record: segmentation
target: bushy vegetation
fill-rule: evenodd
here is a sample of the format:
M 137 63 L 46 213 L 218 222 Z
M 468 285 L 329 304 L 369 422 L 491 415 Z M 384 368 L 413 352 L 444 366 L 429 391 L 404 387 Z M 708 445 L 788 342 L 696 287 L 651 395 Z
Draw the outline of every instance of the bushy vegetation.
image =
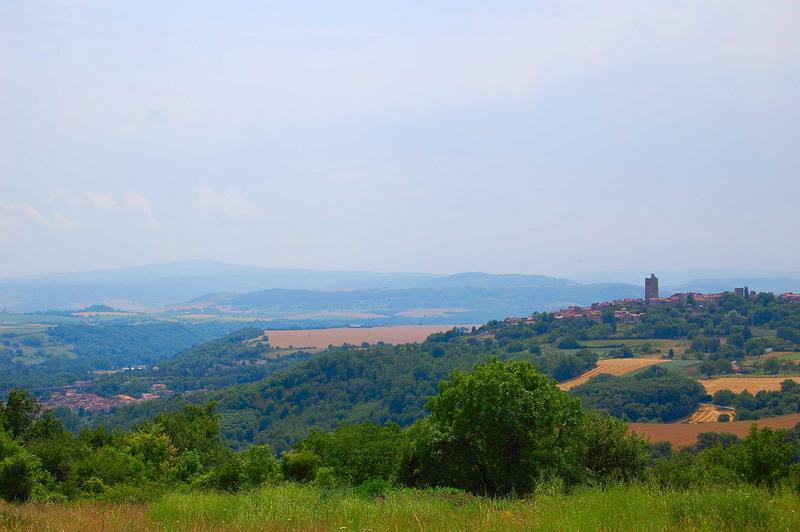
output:
M 204 491 L 235 492 L 288 481 L 312 484 L 320 489 L 351 489 L 364 496 L 385 496 L 393 487 L 455 489 L 479 495 L 524 496 L 557 486 L 559 490 L 578 491 L 581 487 L 639 483 L 671 489 L 687 489 L 710 482 L 735 489 L 746 484 L 772 489 L 800 489 L 800 428 L 788 432 L 754 428 L 745 440 L 703 437 L 697 447 L 676 452 L 667 446 L 648 447 L 640 437 L 628 432 L 624 423 L 600 413 L 583 409 L 577 399 L 559 390 L 552 381 L 526 362 L 491 359 L 467 373 L 456 370 L 427 403 L 430 414 L 405 430 L 396 425 L 343 425 L 330 432 L 314 431 L 277 457 L 267 445 L 255 445 L 237 453 L 225 447 L 219 436 L 219 420 L 214 404 L 185 406 L 181 411 L 161 414 L 127 432 L 109 431 L 101 427 L 72 436 L 49 412 L 41 413 L 37 402 L 23 391 L 13 391 L 0 409 L 0 497 L 15 502 L 29 500 L 140 500 L 157 498 L 178 488 Z

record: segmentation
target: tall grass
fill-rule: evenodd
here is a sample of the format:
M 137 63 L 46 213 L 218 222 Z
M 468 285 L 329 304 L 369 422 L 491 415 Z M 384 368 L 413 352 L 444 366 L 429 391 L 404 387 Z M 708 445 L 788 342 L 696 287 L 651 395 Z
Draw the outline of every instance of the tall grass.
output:
M 171 494 L 152 506 L 149 515 L 152 522 L 169 530 L 230 528 L 240 530 L 503 530 L 751 530 L 800 530 L 800 497 L 787 493 L 773 496 L 762 490 L 750 487 L 672 492 L 663 492 L 642 486 L 582 489 L 570 495 L 542 494 L 526 500 L 489 499 L 450 491 L 392 490 L 380 497 L 366 497 L 351 490 L 327 491 L 305 486 L 286 485 L 266 488 L 239 495 L 209 494 Z
M 700 530 L 705 531 L 734 530 L 800 530 L 800 496 L 789 492 L 774 494 L 752 487 L 695 489 L 687 491 L 664 492 L 645 486 L 612 487 L 607 489 L 586 488 L 567 495 L 560 494 L 557 489 L 546 490 L 528 499 L 489 499 L 449 490 L 391 489 L 376 496 L 365 490 L 326 490 L 308 486 L 285 484 L 238 494 L 201 493 L 171 493 L 154 502 L 145 504 L 105 504 L 101 503 L 0 505 L 0 530 L 156 531 L 187 530 L 416 530 L 434 531 L 471 530 L 503 531 L 508 530 Z

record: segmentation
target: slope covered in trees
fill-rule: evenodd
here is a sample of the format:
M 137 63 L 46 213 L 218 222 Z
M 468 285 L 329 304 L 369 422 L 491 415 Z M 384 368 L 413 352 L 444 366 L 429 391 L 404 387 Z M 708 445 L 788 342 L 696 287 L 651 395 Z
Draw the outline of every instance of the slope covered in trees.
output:
M 164 408 L 175 408 L 189 400 L 197 401 L 211 399 L 218 402 L 222 417 L 223 434 L 237 447 L 252 441 L 269 443 L 279 449 L 287 448 L 313 428 L 329 429 L 341 423 L 373 422 L 379 424 L 393 422 L 404 426 L 423 416 L 425 399 L 435 393 L 439 382 L 455 369 L 467 370 L 493 356 L 504 360 L 521 359 L 534 363 L 545 373 L 566 380 L 595 366 L 597 357 L 589 351 L 539 353 L 538 339 L 532 338 L 514 341 L 521 347 L 509 349 L 509 339 L 495 336 L 503 327 L 496 323 L 471 333 L 454 331 L 432 335 L 426 342 L 415 344 L 336 348 L 302 361 L 274 361 L 269 364 L 288 364 L 280 372 L 251 384 L 229 387 L 205 395 L 156 401 L 121 409 L 108 421 L 117 426 L 125 427 Z M 202 346 L 197 346 L 190 354 L 213 353 Z M 172 364 L 182 366 L 185 354 L 173 360 Z M 226 339 L 215 344 L 218 348 Z
M 121 320 L 93 323 L 68 323 L 40 330 L 0 333 L 0 392 L 5 393 L 14 387 L 20 386 L 29 389 L 66 385 L 78 379 L 86 379 L 89 372 L 141 365 L 149 366 L 159 361 L 167 360 L 184 349 L 224 335 L 239 327 L 235 324 L 221 322 L 195 323 L 149 320 Z

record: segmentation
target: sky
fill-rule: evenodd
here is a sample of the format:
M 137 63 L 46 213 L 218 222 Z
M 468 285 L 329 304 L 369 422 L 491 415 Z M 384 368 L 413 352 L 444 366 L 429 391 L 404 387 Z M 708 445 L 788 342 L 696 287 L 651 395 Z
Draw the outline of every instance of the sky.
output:
M 0 2 L 0 276 L 96 269 L 195 259 L 275 267 L 445 273 L 470 271 L 566 274 L 625 269 L 759 268 L 800 270 L 800 97 L 800 3 L 793 1 L 550 1 L 324 2 L 218 1 L 6 0 Z

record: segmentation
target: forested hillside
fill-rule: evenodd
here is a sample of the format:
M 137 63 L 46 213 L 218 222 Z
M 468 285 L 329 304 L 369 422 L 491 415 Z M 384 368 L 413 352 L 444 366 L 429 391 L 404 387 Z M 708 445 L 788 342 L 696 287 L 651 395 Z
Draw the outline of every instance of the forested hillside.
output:
M 267 441 L 279 448 L 285 448 L 313 428 L 331 428 L 342 422 L 370 421 L 381 424 L 389 421 L 406 425 L 423 415 L 425 399 L 436 392 L 438 383 L 454 369 L 468 369 L 492 356 L 502 359 L 522 359 L 531 361 L 547 374 L 569 379 L 593 367 L 598 357 L 587 349 L 562 352 L 550 350 L 542 354 L 539 337 L 512 338 L 504 336 L 505 324 L 493 323 L 471 333 L 455 331 L 433 335 L 424 343 L 393 346 L 387 345 L 335 348 L 300 362 L 264 380 L 246 385 L 229 387 L 205 395 L 162 400 L 120 409 L 109 421 L 117 426 L 126 426 L 163 408 L 173 408 L 188 400 L 216 400 L 222 413 L 222 432 L 235 446 L 254 441 Z M 248 352 L 254 347 L 242 347 L 241 338 L 247 332 L 240 332 L 225 339 L 188 351 L 164 366 L 166 371 L 183 366 L 187 356 L 193 361 L 187 366 L 207 376 L 214 375 L 196 355 L 214 353 L 207 346 L 240 345 L 231 352 Z M 275 365 L 296 362 L 301 353 L 291 360 L 279 359 L 258 367 L 268 371 Z M 223 362 L 229 351 L 226 347 L 220 351 Z M 160 370 L 159 378 L 170 379 Z
M 153 384 L 158 384 L 178 393 L 182 392 L 221 388 L 256 381 L 307 358 L 308 354 L 301 350 L 281 353 L 273 350 L 262 337 L 264 330 L 257 328 L 244 328 L 218 339 L 208 341 L 155 361 L 156 366 L 148 370 L 109 375 L 95 380 L 91 386 L 91 390 L 105 396 L 123 393 L 137 395 L 150 390 Z
M 33 389 L 67 385 L 76 380 L 87 378 L 90 372 L 142 365 L 151 366 L 157 361 L 166 360 L 189 347 L 224 335 L 241 326 L 234 323 L 219 322 L 197 323 L 140 319 L 120 320 L 91 323 L 81 322 L 50 326 L 33 326 L 7 327 L 0 337 L 0 393 L 4 393 L 14 387 Z

